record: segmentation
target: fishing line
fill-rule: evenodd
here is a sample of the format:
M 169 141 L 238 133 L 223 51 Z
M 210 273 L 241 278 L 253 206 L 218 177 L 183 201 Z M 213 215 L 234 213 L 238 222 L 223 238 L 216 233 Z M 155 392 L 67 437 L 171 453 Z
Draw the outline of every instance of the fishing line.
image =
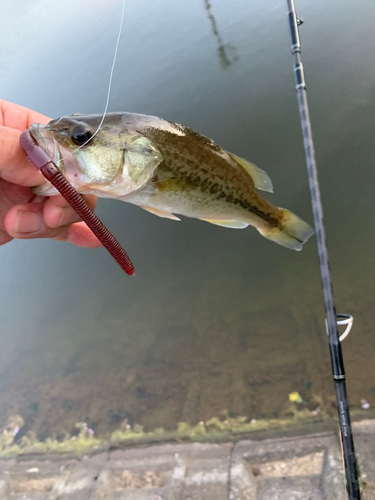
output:
M 126 273 L 129 275 L 134 275 L 134 267 L 129 257 L 120 244 L 96 215 L 90 208 L 82 197 L 73 187 L 61 173 L 54 161 L 45 150 L 41 146 L 37 145 L 29 130 L 24 130 L 20 137 L 20 145 L 27 155 L 30 161 L 59 192 L 68 202 L 80 217 L 97 237 L 103 245 Z M 123 24 L 125 8 L 125 0 L 123 0 L 120 26 L 117 38 L 114 56 L 110 73 L 109 84 L 104 113 L 100 123 L 97 129 L 90 139 L 75 150 L 76 151 L 84 146 L 97 134 L 101 127 L 105 118 L 108 109 L 113 75 Z M 60 156 L 59 160 L 63 160 L 66 158 Z M 70 151 L 69 155 L 74 155 Z
M 108 110 L 109 103 L 112 85 L 112 81 L 118 52 L 119 44 L 123 28 L 124 15 L 125 11 L 125 0 L 123 0 L 122 7 L 122 11 L 120 25 L 116 43 L 114 55 L 112 65 L 110 72 L 109 82 L 107 95 L 105 107 L 103 115 L 101 120 L 96 130 L 92 136 L 83 144 L 74 150 L 74 152 L 78 151 L 90 142 L 100 130 L 103 123 Z M 69 152 L 70 156 L 74 154 Z M 67 157 L 63 157 L 62 160 L 63 160 Z
M 86 145 L 96 135 L 100 129 L 104 121 L 108 108 L 111 90 L 112 85 L 112 81 L 116 60 L 123 26 L 125 7 L 125 0 L 123 0 L 122 7 L 122 12 L 121 19 L 115 50 L 114 56 L 110 73 L 109 83 L 107 95 L 106 103 L 102 119 L 97 129 L 93 135 L 83 144 L 77 149 L 79 149 Z

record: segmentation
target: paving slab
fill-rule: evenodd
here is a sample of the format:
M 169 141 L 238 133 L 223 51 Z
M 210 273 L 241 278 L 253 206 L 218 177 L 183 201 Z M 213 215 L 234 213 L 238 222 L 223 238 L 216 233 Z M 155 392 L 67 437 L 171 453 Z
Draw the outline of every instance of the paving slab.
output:
M 364 420 L 362 421 L 353 423 L 353 431 L 357 458 L 360 471 L 360 477 L 364 488 L 363 495 L 363 500 L 375 500 L 375 420 Z
M 222 445 L 214 444 L 195 444 L 165 445 L 133 450 L 126 450 L 113 452 L 108 462 L 103 468 L 98 479 L 96 488 L 92 495 L 91 500 L 117 499 L 138 500 L 181 500 L 189 498 L 191 500 L 227 500 L 228 494 L 229 461 L 233 446 L 231 443 Z
M 235 443 L 213 444 L 191 443 L 169 444 L 107 452 L 82 458 L 66 457 L 22 457 L 18 459 L 0 461 L 0 500 L 346 500 L 345 481 L 337 435 L 332 432 L 299 437 L 266 439 L 261 441 L 245 440 Z M 353 423 L 354 435 L 363 488 L 362 500 L 375 500 L 375 420 Z
M 8 476 L 0 473 L 0 499 L 5 499 L 9 497 L 10 495 L 10 485 Z
M 261 441 L 241 441 L 235 446 L 232 461 L 230 480 L 230 500 L 345 500 L 344 476 L 341 467 L 339 447 L 334 433 L 325 433 L 305 437 L 273 439 Z
M 104 465 L 109 459 L 109 452 L 105 452 L 91 457 L 85 457 L 73 467 L 71 469 L 65 466 L 59 479 L 55 484 L 50 494 L 49 500 L 90 500 L 96 488 L 96 482 Z
M 180 485 L 176 482 L 169 500 L 228 500 L 228 494 L 230 467 L 231 458 L 233 447 L 232 443 L 219 445 L 200 445 L 199 447 L 193 448 L 183 464 L 174 472 L 180 471 Z M 184 476 L 181 475 L 184 470 Z
M 176 461 L 175 455 L 178 454 L 178 450 L 183 451 L 187 449 L 186 445 L 178 446 L 175 450 L 173 445 L 160 446 L 137 449 L 131 449 L 112 452 L 108 461 L 103 466 L 89 500 L 120 499 L 139 500 L 143 499 L 152 500 L 157 500 L 166 498 L 166 491 L 168 491 L 171 478 Z

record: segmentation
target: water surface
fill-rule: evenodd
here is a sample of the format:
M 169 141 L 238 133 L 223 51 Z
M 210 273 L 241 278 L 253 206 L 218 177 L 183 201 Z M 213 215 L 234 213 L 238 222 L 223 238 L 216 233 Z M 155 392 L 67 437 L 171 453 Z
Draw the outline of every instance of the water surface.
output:
M 97 212 L 126 248 L 136 265 L 136 279 L 126 278 L 104 250 L 88 250 L 53 241 L 14 241 L 0 249 L 1 303 L 0 360 L 0 427 L 10 415 L 20 414 L 40 438 L 64 429 L 70 432 L 77 421 L 88 421 L 98 435 L 113 429 L 123 417 L 149 428 L 174 428 L 179 420 L 192 423 L 227 414 L 269 419 L 284 413 L 290 391 L 299 391 L 311 409 L 320 406 L 335 411 L 315 242 L 312 238 L 299 254 L 270 243 L 252 229 L 236 231 L 185 218 L 179 223 L 159 218 L 122 202 L 99 200 Z M 268 198 L 312 223 L 284 1 L 164 1 L 127 0 L 124 27 L 114 77 L 109 110 L 154 114 L 191 127 L 226 148 L 266 169 L 273 181 L 276 193 Z M 350 401 L 355 409 L 363 397 L 375 406 L 375 345 L 373 328 L 375 281 L 374 125 L 375 66 L 370 48 L 374 43 L 375 4 L 370 0 L 348 1 L 299 0 L 297 13 L 305 20 L 301 35 L 337 309 L 355 315 L 355 327 L 344 347 Z M 121 10 L 121 2 L 23 0 L 3 3 L 0 8 L 0 28 L 4 42 L 0 49 L 1 97 L 54 117 L 75 112 L 97 113 L 103 110 Z

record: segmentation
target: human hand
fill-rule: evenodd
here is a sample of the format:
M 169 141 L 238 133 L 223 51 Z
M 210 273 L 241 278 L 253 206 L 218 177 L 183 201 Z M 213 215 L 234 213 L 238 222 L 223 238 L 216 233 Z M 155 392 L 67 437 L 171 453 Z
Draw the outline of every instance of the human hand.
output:
M 0 246 L 15 238 L 20 239 L 49 238 L 68 241 L 79 246 L 88 247 L 99 247 L 101 244 L 85 223 L 81 222 L 78 216 L 65 199 L 61 195 L 49 197 L 37 196 L 33 193 L 31 188 L 43 184 L 45 180 L 42 174 L 31 165 L 19 144 L 19 138 L 21 131 L 29 128 L 31 124 L 37 122 L 45 125 L 50 119 L 43 115 L 18 105 L 0 99 Z M 92 210 L 96 205 L 97 197 L 93 195 L 83 195 L 84 198 Z

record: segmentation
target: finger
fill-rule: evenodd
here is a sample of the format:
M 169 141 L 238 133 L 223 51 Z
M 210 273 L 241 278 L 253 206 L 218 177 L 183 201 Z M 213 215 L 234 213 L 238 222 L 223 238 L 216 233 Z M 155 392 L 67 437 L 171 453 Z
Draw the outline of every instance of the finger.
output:
M 46 124 L 51 119 L 46 116 L 41 114 L 22 106 L 6 101 L 0 99 L 0 125 L 8 127 L 22 131 L 29 128 L 31 124 L 37 122 L 37 123 Z
M 53 239 L 67 241 L 75 245 L 88 248 L 96 248 L 102 246 L 101 242 L 97 238 L 88 227 L 84 222 L 79 222 L 70 226 L 67 230 L 63 232 L 58 236 Z
M 68 201 L 61 195 L 57 195 L 55 196 L 51 196 L 48 200 L 48 202 L 60 207 L 70 206 Z M 86 202 L 92 210 L 94 210 L 96 206 L 97 200 L 97 196 L 90 194 L 84 194 L 86 195 L 81 195 Z
M 43 213 L 44 203 L 30 203 L 28 204 L 19 204 L 12 207 L 7 213 L 4 220 L 4 227 L 8 234 L 14 238 L 23 239 L 42 238 L 55 237 L 62 233 L 67 228 L 61 227 L 56 229 L 48 227 L 44 220 Z
M 24 186 L 37 186 L 43 184 L 45 180 L 42 174 L 35 169 L 29 162 L 25 154 L 19 144 L 19 140 L 20 132 L 10 128 L 0 126 L 0 177 L 9 182 Z
M 9 242 L 13 239 L 5 230 L 0 230 L 0 246 L 5 244 Z
M 52 238 L 70 242 L 79 246 L 95 248 L 101 246 L 100 242 L 87 226 L 83 223 L 70 224 L 51 229 L 46 223 L 43 216 L 44 206 L 45 203 L 31 203 L 29 204 L 22 204 L 12 207 L 6 215 L 4 222 L 5 229 L 11 238 L 24 239 L 47 238 Z
M 34 196 L 30 189 L 30 188 L 22 186 L 7 182 L 0 178 L 0 230 L 4 230 L 4 216 L 9 210 L 13 206 L 17 204 L 24 203 L 28 203 L 32 201 Z
M 49 227 L 54 228 L 81 220 L 79 216 L 66 200 L 61 196 L 53 196 L 46 201 L 44 208 L 44 219 L 46 223 Z M 94 210 L 97 201 L 97 197 L 93 195 L 84 195 L 83 197 L 91 209 Z

